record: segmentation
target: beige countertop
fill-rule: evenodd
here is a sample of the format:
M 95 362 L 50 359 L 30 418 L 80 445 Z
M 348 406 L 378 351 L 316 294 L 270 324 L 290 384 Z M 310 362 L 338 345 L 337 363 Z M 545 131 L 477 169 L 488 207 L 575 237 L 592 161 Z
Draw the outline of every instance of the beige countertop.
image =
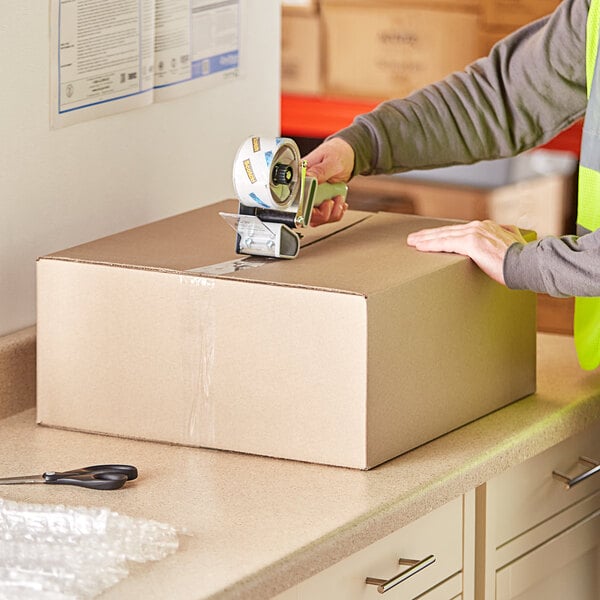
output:
M 165 522 L 185 530 L 179 551 L 159 562 L 132 566 L 130 576 L 103 594 L 102 598 L 265 599 L 351 554 L 518 463 L 579 432 L 600 419 L 600 371 L 586 372 L 578 368 L 571 338 L 545 334 L 538 337 L 538 393 L 524 399 L 367 472 L 208 450 L 178 447 L 37 427 L 33 409 L 0 420 L 0 476 L 25 475 L 102 463 L 129 463 L 137 465 L 141 477 L 118 491 L 92 491 L 69 486 L 7 486 L 0 489 L 0 498 L 27 502 L 107 507 L 123 514 Z

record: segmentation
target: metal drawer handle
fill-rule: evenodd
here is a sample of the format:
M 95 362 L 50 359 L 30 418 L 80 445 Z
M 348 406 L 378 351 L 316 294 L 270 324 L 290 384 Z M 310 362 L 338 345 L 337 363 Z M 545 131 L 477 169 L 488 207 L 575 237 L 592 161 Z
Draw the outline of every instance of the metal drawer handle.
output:
M 399 559 L 398 564 L 401 565 L 407 565 L 410 567 L 388 580 L 368 577 L 366 578 L 365 583 L 369 585 L 376 585 L 378 593 L 382 594 L 388 591 L 397 585 L 405 581 L 422 570 L 436 562 L 434 555 L 430 555 L 421 560 Z
M 570 478 L 566 475 L 555 470 L 552 472 L 553 478 L 563 483 L 566 489 L 569 489 L 582 482 L 600 471 L 600 462 L 594 460 L 580 455 L 578 462 L 589 466 L 590 468 L 582 473 L 572 478 Z

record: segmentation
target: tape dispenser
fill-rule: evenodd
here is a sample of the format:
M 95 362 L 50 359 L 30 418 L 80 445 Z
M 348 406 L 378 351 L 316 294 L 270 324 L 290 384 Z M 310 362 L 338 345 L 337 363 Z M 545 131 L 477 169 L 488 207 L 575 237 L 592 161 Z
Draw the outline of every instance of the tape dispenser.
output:
M 233 184 L 239 203 L 239 214 L 219 213 L 236 232 L 236 253 L 279 258 L 295 258 L 298 254 L 302 235 L 299 230 L 309 225 L 313 208 L 325 200 L 340 195 L 346 197 L 348 187 L 343 183 L 317 185 L 316 179 L 306 175 L 306 162 L 302 160 L 297 145 L 292 139 L 283 137 L 271 139 L 257 136 L 248 138 L 240 147 L 233 163 Z

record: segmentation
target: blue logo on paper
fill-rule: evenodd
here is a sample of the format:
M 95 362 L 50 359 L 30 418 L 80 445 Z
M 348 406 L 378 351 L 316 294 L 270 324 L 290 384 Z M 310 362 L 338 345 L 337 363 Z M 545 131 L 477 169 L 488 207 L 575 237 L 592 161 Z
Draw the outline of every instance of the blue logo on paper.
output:
M 229 71 L 235 71 L 239 65 L 239 54 L 237 50 L 203 58 L 199 60 L 192 61 L 192 79 L 207 76 L 218 72 Z
M 264 156 L 267 166 L 270 166 L 271 163 L 273 158 L 273 152 L 271 151 L 267 151 Z
M 259 205 L 265 208 L 269 208 L 269 205 L 267 204 L 262 200 L 253 192 L 252 191 L 249 195 L 252 200 Z

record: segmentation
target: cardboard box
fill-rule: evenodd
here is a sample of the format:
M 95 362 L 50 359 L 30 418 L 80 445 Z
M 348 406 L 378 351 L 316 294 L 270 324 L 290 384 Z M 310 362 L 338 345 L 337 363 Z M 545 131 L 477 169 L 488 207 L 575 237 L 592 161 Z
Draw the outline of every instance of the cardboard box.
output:
M 359 4 L 323 4 L 321 12 L 325 34 L 325 88 L 327 93 L 371 97 L 389 97 L 404 96 L 428 84 L 439 80 L 456 70 L 460 70 L 480 56 L 480 41 L 478 33 L 479 16 L 475 13 L 373 3 Z M 460 41 L 455 35 L 460 31 Z
M 295 11 L 289 12 L 284 8 L 282 15 L 281 57 L 281 90 L 285 93 L 317 95 L 322 92 L 323 77 L 322 72 L 321 29 L 320 16 L 315 12 L 299 13 Z
M 284 14 L 304 14 L 311 13 L 316 14 L 319 9 L 319 0 L 282 0 L 281 6 Z
M 480 31 L 480 52 L 482 56 L 487 56 L 490 52 L 493 46 L 514 31 L 514 27 L 505 27 L 503 28 L 492 29 L 482 28 Z
M 343 5 L 347 6 L 352 5 L 360 5 L 365 6 L 369 5 L 377 7 L 386 6 L 395 8 L 400 7 L 427 8 L 456 10 L 473 12 L 477 13 L 481 12 L 481 6 L 482 0 L 374 0 L 372 3 L 367 0 L 320 0 L 320 6 Z
M 216 213 L 235 210 L 237 204 L 230 200 L 46 256 L 38 260 L 38 422 L 44 425 L 193 446 L 223 449 L 363 469 L 370 468 L 530 393 L 535 390 L 535 295 L 508 290 L 487 278 L 465 257 L 420 253 L 403 243 L 408 232 L 440 221 L 401 215 L 352 212 L 340 223 L 308 230 L 299 258 L 289 261 L 234 257 L 234 234 Z
M 515 29 L 553 12 L 560 3 L 560 0 L 483 0 L 483 17 L 485 26 L 494 28 L 497 27 L 503 28 L 510 27 Z
M 472 165 L 409 172 L 398 175 L 354 178 L 350 183 L 349 202 L 353 208 L 364 210 L 400 212 L 425 216 L 468 220 L 491 219 L 503 224 L 512 224 L 536 231 L 538 236 L 574 233 L 574 220 L 576 203 L 575 188 L 577 157 L 567 152 L 536 150 L 513 158 L 482 162 Z

